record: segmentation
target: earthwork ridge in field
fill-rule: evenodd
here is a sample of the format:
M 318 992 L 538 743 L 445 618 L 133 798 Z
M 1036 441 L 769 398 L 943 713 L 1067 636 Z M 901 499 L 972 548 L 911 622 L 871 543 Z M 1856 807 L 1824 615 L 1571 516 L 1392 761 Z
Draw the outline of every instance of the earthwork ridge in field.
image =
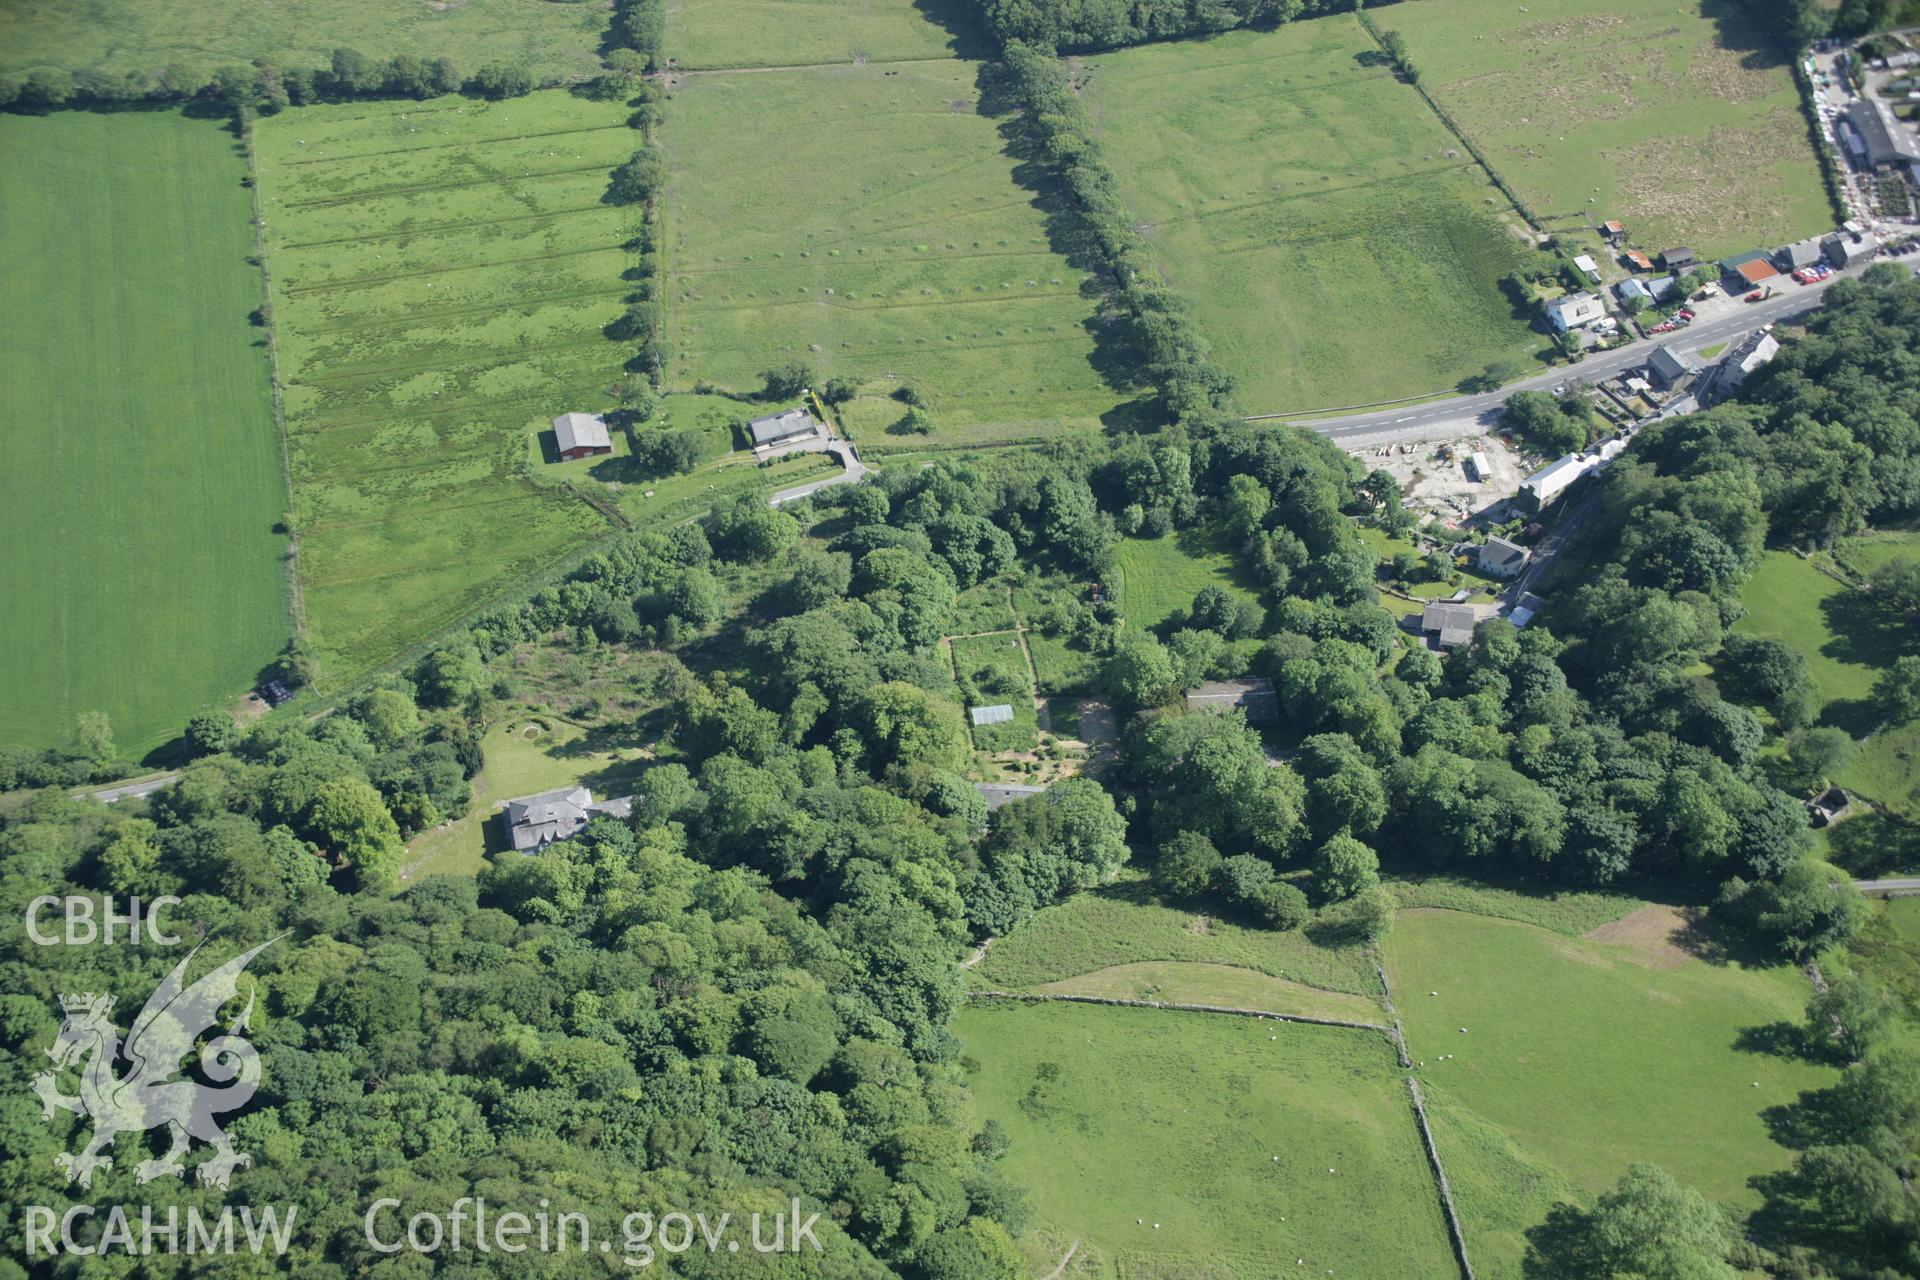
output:
M 552 92 L 490 105 L 457 99 L 308 108 L 258 122 L 255 141 L 283 383 L 309 637 L 329 683 L 352 679 L 465 616 L 609 525 L 565 486 L 537 483 L 542 431 L 559 412 L 607 408 L 629 350 L 602 332 L 624 309 L 640 211 L 604 201 L 610 171 L 632 154 L 641 136 L 626 126 L 626 108 Z

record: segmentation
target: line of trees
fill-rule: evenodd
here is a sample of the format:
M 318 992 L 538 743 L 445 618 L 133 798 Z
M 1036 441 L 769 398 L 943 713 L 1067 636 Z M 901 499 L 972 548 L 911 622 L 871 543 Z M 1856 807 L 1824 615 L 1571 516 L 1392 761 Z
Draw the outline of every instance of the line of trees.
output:
M 1352 7 L 1338 0 L 1198 0 L 981 0 L 980 9 L 988 28 L 1003 46 L 1018 43 L 1068 51 L 1105 49 L 1247 27 L 1273 27 L 1303 16 Z
M 335 49 L 327 67 L 285 67 L 265 59 L 207 70 L 176 63 L 156 74 L 137 71 L 38 69 L 25 76 L 0 76 L 0 108 L 29 112 L 60 108 L 204 101 L 223 103 L 240 113 L 273 113 L 290 106 L 368 98 L 428 98 L 461 91 L 492 99 L 522 96 L 540 86 L 529 69 L 518 63 L 491 63 L 467 75 L 448 57 L 426 58 L 404 54 L 381 60 L 345 47 Z
M 1215 411 L 1231 403 L 1233 378 L 1211 362 L 1207 344 L 1188 318 L 1186 304 L 1162 282 L 1141 239 L 1129 222 L 1119 196 L 1116 178 L 1097 150 L 1090 118 L 1074 92 L 1066 66 L 1044 46 L 1015 40 L 1007 43 L 1001 65 L 1052 171 L 1070 199 L 1081 231 L 1104 268 L 1113 292 L 1103 304 L 1104 320 L 1124 320 L 1132 344 L 1141 355 L 1144 377 L 1158 388 L 1168 411 L 1176 420 Z

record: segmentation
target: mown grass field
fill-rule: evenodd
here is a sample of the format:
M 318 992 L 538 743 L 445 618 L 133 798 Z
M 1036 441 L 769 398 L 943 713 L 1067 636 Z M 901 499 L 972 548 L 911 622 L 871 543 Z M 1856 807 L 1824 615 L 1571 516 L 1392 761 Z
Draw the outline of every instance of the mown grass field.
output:
M 711 0 L 669 6 L 666 47 L 675 67 L 690 69 L 809 65 L 988 56 L 991 49 L 963 0 L 757 0 Z
M 971 986 L 1020 992 L 1123 965 L 1165 961 L 1235 966 L 1317 989 L 1371 998 L 1380 992 L 1377 977 L 1365 950 L 1358 946 L 1320 946 L 1299 930 L 1283 932 L 1249 927 L 1158 902 L 1142 881 L 1130 881 L 1083 893 L 1041 910 L 1012 933 L 993 942 L 986 959 L 968 971 Z
M 524 63 L 544 80 L 590 75 L 598 67 L 597 49 L 609 19 L 604 5 L 537 2 L 530 0 L 465 0 L 458 4 L 392 3 L 387 0 L 327 0 L 323 3 L 241 4 L 226 0 L 20 0 L 0 7 L 0 72 L 24 72 L 40 67 L 157 72 L 175 64 L 206 71 L 263 57 L 284 66 L 326 67 L 334 48 L 347 45 L 377 59 L 404 53 L 429 58 L 448 56 L 467 74 L 493 62 Z
M 1457 6 L 1399 6 L 1374 16 L 1379 26 L 1401 31 L 1426 85 L 1534 212 L 1551 226 L 1577 226 L 1617 218 L 1649 252 L 1684 244 L 1705 257 L 1771 247 L 1833 226 L 1795 83 L 1772 33 L 1743 5 L 1614 0 L 1598 7 L 1573 0 L 1542 0 L 1519 7 L 1493 0 L 1468 0 Z
M 1851 588 L 1789 552 L 1767 551 L 1739 597 L 1749 613 L 1736 624 L 1736 631 L 1782 640 L 1805 655 L 1824 720 L 1842 727 L 1864 741 L 1836 781 L 1880 804 L 1895 804 L 1911 799 L 1920 787 L 1920 726 L 1880 726 L 1881 717 L 1869 698 L 1878 673 L 1903 654 L 1920 652 L 1920 638 L 1873 606 L 1870 596 Z M 1878 539 L 1848 548 L 1868 569 L 1900 550 L 1900 539 Z
M 661 134 L 671 170 L 665 224 L 670 385 L 683 390 L 703 381 L 736 391 L 757 391 L 767 368 L 793 360 L 867 385 L 879 416 L 853 426 L 861 441 L 917 440 L 889 435 L 906 407 L 877 397 L 908 383 L 926 396 L 937 442 L 966 442 L 1029 437 L 1072 426 L 1090 426 L 1124 399 L 1095 365 L 1114 368 L 1120 357 L 1098 350 L 1089 329 L 1095 285 L 1050 244 L 1043 198 L 1019 186 L 996 121 L 979 113 L 975 63 L 953 62 L 831 67 L 792 72 L 687 77 L 673 92 L 671 123 Z
M 1597 1195 L 1636 1161 L 1653 1161 L 1717 1202 L 1745 1211 L 1759 1202 L 1747 1179 L 1788 1165 L 1791 1153 L 1772 1140 L 1764 1112 L 1834 1080 L 1835 1072 L 1766 1043 L 1781 1023 L 1798 1024 L 1810 989 L 1791 966 L 1757 970 L 1693 959 L 1667 945 L 1658 908 L 1615 926 L 1622 940 L 1606 942 L 1557 934 L 1524 924 L 1441 911 L 1402 912 L 1386 944 L 1387 965 L 1411 1054 L 1445 1118 L 1441 1150 L 1458 1198 L 1476 1267 L 1495 1277 L 1518 1277 L 1524 1228 L 1538 1223 L 1557 1197 Z
M 566 548 L 609 529 L 605 519 L 573 495 L 528 448 L 562 411 L 607 409 L 628 350 L 600 332 L 622 309 L 637 211 L 601 203 L 610 170 L 633 153 L 639 135 L 624 126 L 625 108 L 550 91 L 493 105 L 455 99 L 305 108 L 260 121 L 256 145 L 289 435 L 307 621 L 325 683 L 356 677 L 465 615 Z
M 1086 94 L 1129 213 L 1138 218 L 1171 286 L 1188 300 L 1217 361 L 1239 379 L 1239 402 L 1248 412 L 1283 412 L 1377 402 L 1443 390 L 1494 360 L 1527 358 L 1545 345 L 1497 286 L 1530 251 L 1509 228 L 1513 211 L 1415 91 L 1372 62 L 1378 51 L 1354 18 L 1341 16 L 1291 24 L 1273 32 L 1233 32 L 1209 39 L 1138 47 L 1085 59 Z
M 70 112 L 46 117 L 0 116 L 0 148 L 9 170 L 0 194 L 1 275 L 8 304 L 0 321 L 0 518 L 0 743 L 38 747 L 69 744 L 77 715 L 97 709 L 109 713 L 122 755 L 136 757 L 176 735 L 196 711 L 232 705 L 281 649 L 289 634 L 282 537 L 273 527 L 285 511 L 285 490 L 261 332 L 247 318 L 262 300 L 260 272 L 246 260 L 252 249 L 244 162 L 219 124 L 164 112 L 105 114 Z
M 949 643 L 956 679 L 964 690 L 970 688 L 975 692 L 968 707 L 1007 704 L 1012 710 L 1012 721 L 1003 724 L 969 725 L 976 749 L 988 752 L 1030 750 L 1037 744 L 1037 726 L 1031 677 L 1018 635 L 1010 631 L 997 634 L 954 637 Z
M 1173 614 L 1188 611 L 1199 591 L 1209 586 L 1223 586 L 1236 595 L 1250 600 L 1257 598 L 1235 571 L 1235 559 L 1218 549 L 1205 531 L 1197 529 L 1168 534 L 1155 539 L 1131 538 L 1120 541 L 1115 560 L 1117 581 L 1112 585 L 1129 624 L 1153 629 Z
M 1079 1242 L 1069 1274 L 1091 1278 L 1190 1276 L 1219 1280 L 1264 1280 L 1277 1274 L 1426 1277 L 1449 1275 L 1450 1255 L 1437 1197 L 1392 1050 L 1382 1034 L 1193 1013 L 995 1002 L 969 1004 L 955 1021 L 969 1083 L 982 1115 L 1000 1121 L 1012 1142 L 1000 1168 L 1029 1191 L 1035 1222 L 1021 1241 L 1031 1276 L 1051 1275 L 1073 1241 Z

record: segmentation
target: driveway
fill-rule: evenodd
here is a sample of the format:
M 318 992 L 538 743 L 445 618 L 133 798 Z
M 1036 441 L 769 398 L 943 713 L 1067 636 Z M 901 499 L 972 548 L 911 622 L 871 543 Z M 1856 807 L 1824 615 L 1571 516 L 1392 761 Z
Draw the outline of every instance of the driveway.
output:
M 129 782 L 121 783 L 111 787 L 89 791 L 83 791 L 75 794 L 90 797 L 106 804 L 113 804 L 123 799 L 143 797 L 170 786 L 179 776 L 178 772 L 170 772 Z

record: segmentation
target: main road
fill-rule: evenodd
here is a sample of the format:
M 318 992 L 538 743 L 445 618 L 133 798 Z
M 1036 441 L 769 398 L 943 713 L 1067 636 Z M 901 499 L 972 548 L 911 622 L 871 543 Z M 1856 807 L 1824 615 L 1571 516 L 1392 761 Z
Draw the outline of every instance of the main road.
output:
M 1499 390 L 1346 414 L 1316 417 L 1271 414 L 1253 415 L 1248 421 L 1279 420 L 1312 429 L 1339 444 L 1353 446 L 1473 434 L 1490 429 L 1503 412 L 1506 399 L 1517 391 L 1546 389 L 1575 380 L 1594 383 L 1645 364 L 1655 346 L 1666 345 L 1686 354 L 1719 344 L 1726 344 L 1765 324 L 1797 317 L 1816 308 L 1827 287 L 1839 279 L 1856 277 L 1865 266 L 1848 269 L 1813 285 L 1798 285 L 1783 277 L 1785 291 L 1757 303 L 1735 303 L 1737 309 L 1716 317 L 1701 319 L 1681 330 L 1632 341 L 1569 366 L 1561 366 L 1502 386 Z

